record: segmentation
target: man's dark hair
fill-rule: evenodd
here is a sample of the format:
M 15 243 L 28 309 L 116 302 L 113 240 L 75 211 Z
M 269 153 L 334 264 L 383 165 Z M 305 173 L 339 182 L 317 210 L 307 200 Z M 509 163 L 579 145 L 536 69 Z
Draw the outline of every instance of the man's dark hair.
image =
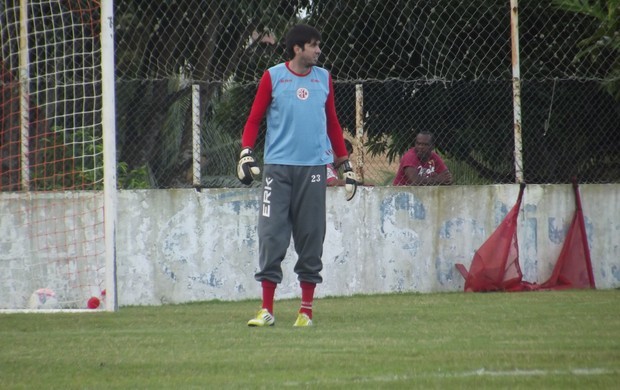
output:
M 289 59 L 291 59 L 295 57 L 294 46 L 297 45 L 303 49 L 306 43 L 310 43 L 314 40 L 321 41 L 321 33 L 316 29 L 308 25 L 303 24 L 299 24 L 294 26 L 289 30 L 287 34 L 285 43 L 286 53 Z
M 433 133 L 426 131 L 420 131 L 418 134 L 422 135 L 426 135 L 430 137 L 431 146 L 435 144 L 435 137 Z

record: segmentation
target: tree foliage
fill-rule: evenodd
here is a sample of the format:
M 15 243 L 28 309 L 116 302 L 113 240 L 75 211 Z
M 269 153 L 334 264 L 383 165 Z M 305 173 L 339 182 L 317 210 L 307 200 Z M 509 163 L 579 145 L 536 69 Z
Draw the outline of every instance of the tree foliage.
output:
M 116 0 L 115 7 L 117 30 L 116 34 L 118 117 L 120 150 L 130 167 L 151 166 L 157 186 L 164 187 L 181 184 L 185 175 L 181 170 L 186 167 L 191 156 L 191 103 L 188 89 L 191 83 L 199 83 L 201 87 L 201 112 L 206 113 L 231 79 L 244 80 L 257 78 L 259 69 L 236 67 L 259 47 L 260 39 L 250 42 L 253 33 L 265 34 L 269 32 L 285 30 L 297 13 L 309 1 L 262 1 L 252 0 L 230 1 L 194 1 L 184 0 L 157 2 L 149 0 Z
M 577 62 L 586 59 L 594 63 L 603 61 L 608 57 L 612 59 L 608 67 L 607 73 L 602 83 L 605 88 L 616 100 L 620 102 L 620 0 L 601 0 L 597 1 L 577 0 L 553 0 L 553 4 L 559 8 L 565 10 L 590 17 L 591 20 L 596 20 L 598 26 L 592 35 L 578 43 L 580 50 L 575 56 L 574 61 Z M 613 55 L 609 56 L 610 51 Z
M 171 177 L 182 177 L 191 151 L 189 83 L 199 83 L 208 139 L 230 145 L 240 135 L 258 79 L 267 67 L 283 60 L 282 36 L 305 10 L 306 21 L 323 31 L 322 62 L 334 75 L 338 111 L 343 126 L 355 129 L 355 112 L 351 107 L 357 82 L 364 85 L 365 128 L 371 153 L 388 153 L 388 157 L 396 161 L 411 144 L 417 131 L 426 130 L 436 133 L 438 149 L 450 158 L 467 164 L 481 176 L 496 182 L 514 181 L 514 132 L 509 34 L 510 14 L 508 3 L 489 0 L 454 1 L 440 0 L 433 2 L 402 0 L 227 1 L 201 2 L 182 0 L 164 2 L 117 0 L 117 84 L 120 150 L 131 166 L 150 165 L 160 187 L 172 186 Z M 618 47 L 617 0 L 601 1 L 558 0 L 553 3 L 568 3 L 562 8 L 542 7 L 540 0 L 520 0 L 521 26 L 522 123 L 526 180 L 540 182 L 565 182 L 570 176 L 592 174 L 595 167 L 609 173 L 618 161 L 618 152 L 608 145 L 618 145 L 620 114 L 616 104 L 596 89 L 600 79 L 612 94 L 617 95 L 618 56 L 601 55 Z M 260 39 L 250 39 L 256 31 L 263 36 L 274 34 L 276 45 L 260 45 Z M 595 143 L 600 152 L 594 157 L 584 145 Z M 617 180 L 613 173 L 608 177 L 597 176 L 593 180 Z M 225 164 L 218 164 L 214 172 L 225 174 Z M 592 36 L 577 45 L 579 35 Z M 566 57 L 575 58 L 567 69 Z M 574 77 L 585 73 L 583 81 Z

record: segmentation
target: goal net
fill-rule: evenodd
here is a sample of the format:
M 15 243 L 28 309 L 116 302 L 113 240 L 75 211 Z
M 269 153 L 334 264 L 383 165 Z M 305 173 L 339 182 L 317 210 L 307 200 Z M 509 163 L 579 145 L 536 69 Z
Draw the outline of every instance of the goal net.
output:
M 114 169 L 114 139 L 114 120 L 105 119 L 115 112 L 106 101 L 113 100 L 113 82 L 105 85 L 107 70 L 103 65 L 110 56 L 101 49 L 107 45 L 112 49 L 112 37 L 107 25 L 103 23 L 109 3 L 92 0 L 8 0 L 0 3 L 0 193 L 0 310 L 114 310 L 116 306 L 114 279 L 113 235 L 114 219 L 107 220 L 114 212 Z

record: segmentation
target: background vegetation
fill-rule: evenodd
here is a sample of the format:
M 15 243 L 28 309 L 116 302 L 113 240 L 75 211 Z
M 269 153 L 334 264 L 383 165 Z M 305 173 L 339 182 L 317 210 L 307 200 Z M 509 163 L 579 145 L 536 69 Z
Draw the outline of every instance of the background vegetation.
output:
M 426 2 L 398 0 L 370 1 L 323 0 L 291 2 L 271 1 L 261 2 L 243 1 L 205 7 L 194 13 L 194 1 L 181 1 L 165 6 L 142 2 L 116 2 L 120 17 L 117 54 L 119 58 L 118 89 L 126 104 L 121 104 L 120 131 L 124 133 L 121 152 L 131 164 L 151 164 L 159 186 L 171 186 L 172 171 L 188 164 L 188 120 L 165 121 L 187 96 L 163 80 L 175 76 L 202 85 L 206 148 L 204 165 L 211 176 L 232 176 L 240 134 L 262 71 L 283 59 L 282 37 L 290 25 L 301 20 L 320 28 L 324 35 L 323 64 L 332 71 L 336 84 L 337 105 L 343 127 L 355 131 L 354 84 L 363 84 L 367 153 L 386 156 L 387 162 L 396 161 L 411 145 L 417 129 L 432 130 L 437 136 L 439 150 L 456 166 L 463 166 L 471 183 L 514 182 L 514 158 L 512 88 L 509 35 L 510 15 L 508 4 L 485 0 L 469 2 L 440 1 L 431 8 Z M 548 2 L 520 0 L 523 147 L 525 176 L 527 182 L 567 182 L 576 174 L 583 182 L 610 182 L 620 178 L 620 157 L 616 145 L 620 144 L 620 110 L 618 100 L 618 0 L 591 2 L 568 0 Z M 276 39 L 276 46 L 246 39 L 253 31 Z M 179 31 L 180 15 L 192 15 L 182 23 L 201 26 L 205 29 Z M 455 26 L 456 33 L 449 28 L 427 29 L 429 23 Z M 145 78 L 137 89 L 126 79 Z M 137 33 L 150 39 L 133 40 Z M 155 59 L 165 66 L 150 66 Z M 428 41 L 439 43 L 429 49 Z
M 418 130 L 435 132 L 438 150 L 464 173 L 455 178 L 458 184 L 515 182 L 515 149 L 509 1 L 481 0 L 462 1 L 370 0 L 262 0 L 218 1 L 180 0 L 157 2 L 146 0 L 115 0 L 116 105 L 119 177 L 132 176 L 119 186 L 165 188 L 190 186 L 192 158 L 191 87 L 199 84 L 203 172 L 209 176 L 202 184 L 206 186 L 240 185 L 233 178 L 240 137 L 261 74 L 266 68 L 284 60 L 283 38 L 289 26 L 302 21 L 318 27 L 323 33 L 323 55 L 320 62 L 334 75 L 338 111 L 342 125 L 352 134 L 355 130 L 355 85 L 362 85 L 364 92 L 364 140 L 357 150 L 380 157 L 364 169 L 383 172 L 411 146 Z M 620 13 L 620 0 L 519 0 L 519 25 L 523 171 L 527 183 L 566 183 L 575 175 L 585 184 L 620 181 Z M 98 77 L 99 52 L 91 49 L 99 44 L 99 3 L 94 0 L 68 0 L 30 6 L 31 79 L 31 164 L 48 164 L 32 172 L 38 189 L 49 189 L 50 183 L 63 183 L 58 177 L 74 174 L 73 165 L 61 173 L 48 176 L 53 164 L 42 148 L 54 148 L 63 155 L 81 159 L 69 144 L 62 144 L 54 129 L 75 131 L 67 139 L 75 139 L 99 122 L 98 86 L 76 87 L 82 81 Z M 20 139 L 19 123 L 18 28 L 18 1 L 9 0 L 0 5 L 2 55 L 0 65 L 2 72 L 0 119 L 3 129 L 0 140 L 1 190 L 19 189 Z M 73 65 L 86 69 L 83 73 L 69 71 Z M 68 181 L 79 184 L 89 173 Z M 87 180 L 82 187 L 101 185 Z M 92 137 L 101 142 L 96 128 Z

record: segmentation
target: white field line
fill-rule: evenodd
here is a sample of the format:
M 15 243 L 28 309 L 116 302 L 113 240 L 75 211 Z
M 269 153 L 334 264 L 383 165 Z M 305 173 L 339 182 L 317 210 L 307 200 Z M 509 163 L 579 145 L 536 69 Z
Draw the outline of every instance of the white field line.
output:
M 372 376 L 368 377 L 358 376 L 328 380 L 324 379 L 320 379 L 302 382 L 298 381 L 287 381 L 282 384 L 288 387 L 295 387 L 313 385 L 347 384 L 368 383 L 382 383 L 399 382 L 424 378 L 451 378 L 484 376 L 493 377 L 509 377 L 564 376 L 568 375 L 583 376 L 591 376 L 613 374 L 618 374 L 620 371 L 601 368 L 577 368 L 562 370 L 550 370 L 536 369 L 524 370 L 520 369 L 510 370 L 489 370 L 483 368 L 472 371 L 456 372 L 444 372 L 440 371 L 409 375 L 392 375 Z
M 565 370 L 542 370 L 538 369 L 530 370 L 523 370 L 519 369 L 513 370 L 503 370 L 499 371 L 487 370 L 483 368 L 476 370 L 467 372 L 447 374 L 446 377 L 459 377 L 482 376 L 494 376 L 498 377 L 505 376 L 542 376 L 565 375 L 603 375 L 613 373 L 613 371 L 600 368 L 580 368 Z
M 104 312 L 104 309 L 0 309 L 0 315 L 3 314 L 42 314 L 65 313 L 91 313 Z

